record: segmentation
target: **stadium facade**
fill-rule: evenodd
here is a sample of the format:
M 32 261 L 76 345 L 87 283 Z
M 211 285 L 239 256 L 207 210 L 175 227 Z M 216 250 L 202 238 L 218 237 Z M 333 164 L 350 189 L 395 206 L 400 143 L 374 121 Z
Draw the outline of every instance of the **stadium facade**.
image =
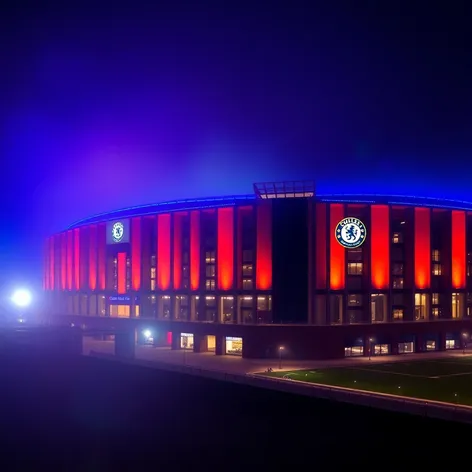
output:
M 463 348 L 468 340 L 472 322 L 472 204 L 458 201 L 399 196 L 359 195 L 317 195 L 312 182 L 256 183 L 252 195 L 186 200 L 130 208 L 86 219 L 47 239 L 45 254 L 44 286 L 55 319 L 103 329 L 121 327 L 151 334 L 154 344 L 182 348 L 255 358 L 287 357 L 302 359 L 421 352 Z

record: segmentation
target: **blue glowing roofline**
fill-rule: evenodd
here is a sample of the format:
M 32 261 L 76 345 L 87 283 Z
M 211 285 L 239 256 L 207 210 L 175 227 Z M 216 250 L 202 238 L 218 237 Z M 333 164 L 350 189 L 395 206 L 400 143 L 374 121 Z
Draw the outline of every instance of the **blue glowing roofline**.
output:
M 168 211 L 186 211 L 219 207 L 234 206 L 239 203 L 256 201 L 257 197 L 253 194 L 240 195 L 187 199 L 133 206 L 107 212 L 100 213 L 77 221 L 70 225 L 67 229 L 71 229 L 88 224 L 92 224 L 109 221 L 117 218 L 152 215 Z M 401 195 L 369 194 L 323 194 L 315 196 L 315 200 L 323 202 L 375 204 L 381 203 L 392 205 L 415 206 L 472 211 L 472 202 L 442 198 Z M 127 216 L 123 214 L 127 212 L 133 212 Z M 169 206 L 176 206 L 170 210 Z

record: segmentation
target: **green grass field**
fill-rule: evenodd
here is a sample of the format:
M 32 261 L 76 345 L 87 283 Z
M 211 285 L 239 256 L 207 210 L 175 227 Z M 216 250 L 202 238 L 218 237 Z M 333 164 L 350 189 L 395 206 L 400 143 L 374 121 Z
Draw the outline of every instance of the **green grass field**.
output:
M 464 356 L 439 359 L 385 363 L 364 363 L 346 367 L 265 373 L 264 375 L 272 377 L 288 378 L 295 380 L 315 383 L 404 396 L 472 406 L 472 356 Z

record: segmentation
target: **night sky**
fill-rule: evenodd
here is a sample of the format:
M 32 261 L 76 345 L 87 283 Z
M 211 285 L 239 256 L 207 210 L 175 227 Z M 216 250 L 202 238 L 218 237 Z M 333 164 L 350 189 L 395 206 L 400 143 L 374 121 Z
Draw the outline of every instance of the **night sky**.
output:
M 2 197 L 0 216 L 0 280 L 39 282 L 43 239 L 85 216 L 126 206 L 189 197 L 250 193 L 254 181 L 314 179 L 320 193 L 389 193 L 472 199 L 472 62 L 469 12 L 457 6 L 468 2 L 442 2 L 444 9 L 433 9 L 434 2 L 347 1 L 275 2 L 166 2 L 136 1 L 127 3 L 94 2 L 12 2 L 0 11 L 0 186 Z

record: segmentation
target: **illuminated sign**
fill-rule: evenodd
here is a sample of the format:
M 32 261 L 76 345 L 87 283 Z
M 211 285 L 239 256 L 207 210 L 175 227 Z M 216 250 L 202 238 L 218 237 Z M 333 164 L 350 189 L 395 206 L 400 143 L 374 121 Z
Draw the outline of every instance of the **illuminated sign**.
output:
M 346 217 L 337 224 L 335 231 L 335 236 L 340 245 L 348 249 L 356 248 L 362 245 L 365 241 L 367 232 L 364 224 L 358 218 Z
M 117 295 L 112 295 L 108 297 L 108 300 L 110 304 L 125 304 L 123 305 L 131 304 L 132 299 L 131 296 L 127 295 L 123 295 L 115 296 Z M 139 299 L 137 295 L 134 298 L 134 303 L 138 303 Z
M 125 219 L 125 220 L 114 221 L 107 224 L 107 244 L 113 244 L 128 243 L 130 239 L 129 235 L 130 231 L 129 226 L 129 220 Z

